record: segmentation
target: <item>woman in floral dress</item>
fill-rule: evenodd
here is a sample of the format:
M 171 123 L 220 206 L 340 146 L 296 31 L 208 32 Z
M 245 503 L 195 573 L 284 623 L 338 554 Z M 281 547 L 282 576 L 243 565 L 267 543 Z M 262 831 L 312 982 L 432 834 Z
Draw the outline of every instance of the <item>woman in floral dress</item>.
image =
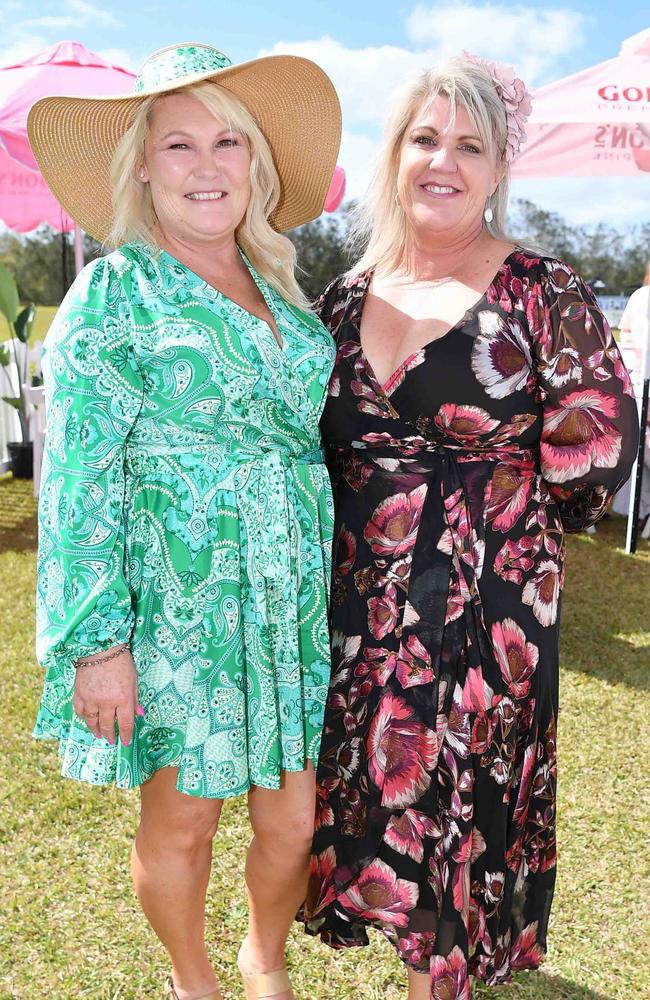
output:
M 420 78 L 396 108 L 361 217 L 368 248 L 351 274 L 334 282 L 320 300 L 320 315 L 337 341 L 337 358 L 322 422 L 335 494 L 335 551 L 331 619 L 333 642 L 332 676 L 317 778 L 317 820 L 306 912 L 308 929 L 336 948 L 367 944 L 366 927 L 380 927 L 409 968 L 409 1000 L 462 1000 L 470 996 L 470 973 L 491 985 L 509 982 L 513 971 L 538 967 L 545 949 L 556 864 L 555 822 L 559 604 L 564 575 L 564 533 L 594 524 L 631 468 L 636 446 L 636 411 L 630 383 L 606 322 L 586 284 L 562 261 L 512 245 L 503 232 L 510 158 L 518 147 L 529 106 L 526 90 L 508 69 L 466 56 Z
M 65 776 L 97 785 L 140 786 L 141 816 L 132 857 L 134 883 L 143 909 L 171 958 L 170 999 L 222 998 L 205 945 L 205 899 L 222 799 L 247 792 L 253 838 L 246 861 L 250 924 L 238 958 L 248 998 L 294 999 L 283 962 L 286 935 L 305 893 L 314 806 L 314 778 L 329 672 L 327 617 L 332 499 L 318 425 L 334 357 L 332 338 L 308 308 L 294 277 L 294 247 L 278 232 L 319 215 L 337 158 L 341 116 L 332 83 L 312 62 L 276 56 L 233 67 L 222 53 L 208 46 L 181 44 L 149 57 L 131 95 L 107 99 L 49 98 L 30 113 L 31 140 L 49 184 L 83 229 L 119 248 L 85 268 L 63 303 L 45 343 L 48 431 L 41 489 L 38 600 L 38 653 L 47 673 L 35 735 L 57 739 Z M 319 143 L 306 141 L 314 117 L 320 122 Z M 277 109 L 289 94 L 294 116 Z

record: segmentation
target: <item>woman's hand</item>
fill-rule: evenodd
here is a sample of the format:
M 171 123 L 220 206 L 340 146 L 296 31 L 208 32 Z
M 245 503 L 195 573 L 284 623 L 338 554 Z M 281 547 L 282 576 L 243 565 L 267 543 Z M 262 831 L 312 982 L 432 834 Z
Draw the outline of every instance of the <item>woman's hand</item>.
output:
M 94 664 L 92 656 L 81 660 L 76 673 L 73 704 L 74 711 L 85 720 L 90 730 L 96 738 L 104 737 L 111 744 L 115 744 L 115 724 L 117 719 L 120 739 L 125 746 L 130 743 L 133 733 L 135 715 L 140 713 L 138 709 L 137 674 L 130 649 L 125 649 L 108 662 Z

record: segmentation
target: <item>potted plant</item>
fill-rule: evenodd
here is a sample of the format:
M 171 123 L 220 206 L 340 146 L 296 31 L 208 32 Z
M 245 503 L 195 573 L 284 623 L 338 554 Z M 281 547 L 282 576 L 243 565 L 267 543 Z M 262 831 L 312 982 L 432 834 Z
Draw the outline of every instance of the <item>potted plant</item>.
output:
M 29 426 L 26 403 L 23 386 L 28 376 L 28 343 L 35 315 L 35 307 L 32 303 L 21 309 L 16 283 L 10 271 L 0 261 L 0 312 L 5 318 L 12 336 L 8 342 L 0 342 L 0 364 L 2 368 L 4 388 L 8 391 L 1 399 L 17 411 L 21 430 L 21 441 L 7 443 L 14 475 L 20 478 L 31 478 L 33 469 L 32 444 L 29 438 Z M 17 386 L 8 367 L 14 362 Z M 19 350 L 19 344 L 24 345 L 23 349 Z

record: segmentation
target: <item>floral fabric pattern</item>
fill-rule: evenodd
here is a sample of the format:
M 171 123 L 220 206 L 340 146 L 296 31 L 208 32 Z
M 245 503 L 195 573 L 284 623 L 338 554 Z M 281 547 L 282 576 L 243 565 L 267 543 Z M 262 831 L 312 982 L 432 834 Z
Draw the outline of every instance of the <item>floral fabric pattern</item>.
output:
M 555 819 L 559 609 L 564 573 L 564 533 L 594 524 L 631 468 L 637 441 L 637 413 L 628 377 L 611 334 L 588 287 L 564 263 L 517 250 L 507 258 L 482 298 L 448 333 L 416 352 L 381 387 L 362 351 L 358 329 L 371 274 L 333 283 L 320 302 L 320 315 L 337 340 L 337 357 L 322 422 L 334 487 L 336 513 L 331 618 L 334 658 L 317 779 L 317 818 L 305 919 L 308 930 L 336 948 L 367 943 L 366 927 L 381 927 L 405 963 L 430 976 L 432 999 L 469 998 L 471 973 L 491 985 L 509 982 L 513 971 L 537 967 L 544 954 L 556 867 Z
M 165 252 L 155 256 L 144 246 L 130 244 L 88 266 L 73 285 L 47 338 L 45 357 L 48 427 L 40 501 L 37 653 L 47 672 L 35 736 L 58 738 L 64 775 L 96 784 L 139 785 L 164 766 L 179 768 L 178 789 L 192 795 L 217 798 L 239 794 L 251 785 L 279 788 L 281 770 L 300 770 L 317 759 L 329 674 L 327 607 L 332 529 L 332 495 L 320 442 L 319 420 L 334 359 L 333 341 L 318 319 L 289 306 L 250 268 L 282 334 L 281 348 L 268 325 L 219 293 Z M 145 710 L 129 748 L 95 739 L 71 708 L 76 657 L 129 641 L 138 673 L 140 702 Z

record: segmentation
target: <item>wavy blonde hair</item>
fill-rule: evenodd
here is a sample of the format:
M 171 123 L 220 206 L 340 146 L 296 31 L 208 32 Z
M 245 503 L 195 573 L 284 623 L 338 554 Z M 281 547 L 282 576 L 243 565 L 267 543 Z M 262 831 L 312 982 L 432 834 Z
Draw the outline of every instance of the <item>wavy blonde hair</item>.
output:
M 362 255 L 348 274 L 355 275 L 367 270 L 391 271 L 401 264 L 407 239 L 407 220 L 397 197 L 397 179 L 401 149 L 407 130 L 418 110 L 429 107 L 438 95 L 447 96 L 450 106 L 450 127 L 454 125 L 456 109 L 460 103 L 464 106 L 483 145 L 490 155 L 495 155 L 504 174 L 489 202 L 493 212 L 493 221 L 483 223 L 485 230 L 496 239 L 514 242 L 505 230 L 510 174 L 509 167 L 504 158 L 507 134 L 506 113 L 490 76 L 481 66 L 456 58 L 435 69 L 422 72 L 399 92 L 387 121 L 375 170 L 369 186 L 354 212 L 349 239 L 350 248 Z
M 267 141 L 248 110 L 228 91 L 214 83 L 204 82 L 181 89 L 202 103 L 216 118 L 225 122 L 244 137 L 251 154 L 250 175 L 251 195 L 245 215 L 235 232 L 235 238 L 257 272 L 266 280 L 290 303 L 302 309 L 310 309 L 308 300 L 300 288 L 295 277 L 296 253 L 293 243 L 285 236 L 274 230 L 268 220 L 280 197 L 280 182 Z M 111 179 L 113 206 L 113 221 L 108 241 L 113 247 L 132 241 L 141 241 L 158 248 L 153 234 L 157 220 L 148 185 L 137 180 L 136 171 L 144 156 L 144 147 L 153 108 L 157 100 L 175 91 L 154 95 L 145 99 L 136 113 L 131 125 L 118 144 L 112 160 Z

